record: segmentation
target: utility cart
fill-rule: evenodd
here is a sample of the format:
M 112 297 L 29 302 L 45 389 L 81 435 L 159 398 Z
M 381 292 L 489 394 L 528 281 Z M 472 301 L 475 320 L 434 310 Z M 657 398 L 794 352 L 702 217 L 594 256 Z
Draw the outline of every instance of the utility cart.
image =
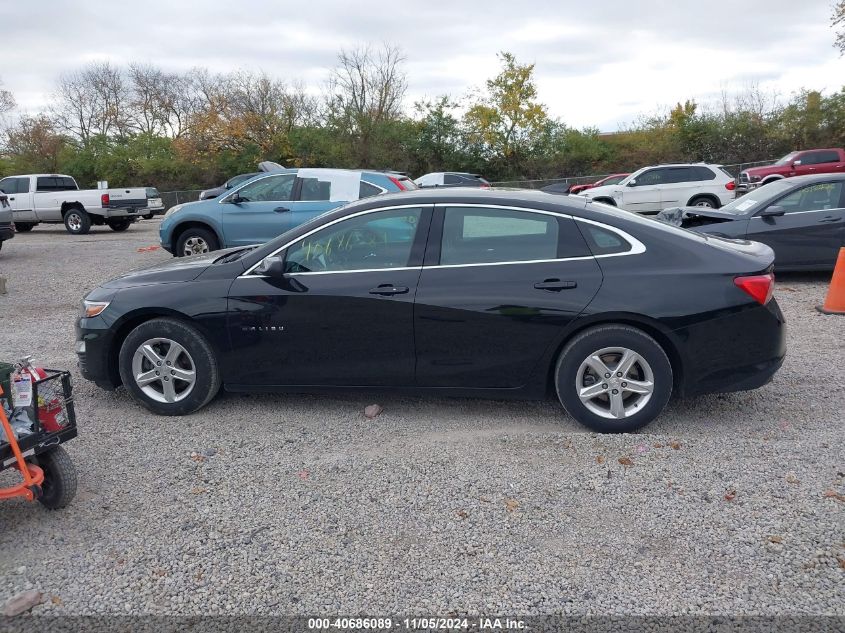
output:
M 0 363 L 0 472 L 14 467 L 23 479 L 17 484 L 0 489 L 0 500 L 21 497 L 31 501 L 37 500 L 48 509 L 60 509 L 68 505 L 75 495 L 77 484 L 76 472 L 73 463 L 61 444 L 76 437 L 77 432 L 70 373 L 65 371 L 36 368 L 26 359 L 16 364 Z M 15 391 L 25 384 L 26 390 Z

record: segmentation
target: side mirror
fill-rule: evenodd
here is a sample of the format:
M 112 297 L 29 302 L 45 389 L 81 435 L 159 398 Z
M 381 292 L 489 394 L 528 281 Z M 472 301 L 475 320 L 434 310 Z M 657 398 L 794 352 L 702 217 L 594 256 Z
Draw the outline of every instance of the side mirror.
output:
M 802 160 L 798 159 L 793 161 L 792 162 L 792 167 L 802 166 Z
M 259 274 L 270 277 L 282 277 L 284 274 L 284 260 L 282 256 L 275 255 L 266 257 L 254 271 Z
M 761 211 L 758 215 L 760 217 L 774 217 L 781 216 L 785 215 L 785 209 L 781 206 L 776 205 L 772 205 Z
M 636 181 L 634 178 L 626 183 L 626 186 L 631 187 L 636 186 Z
M 228 202 L 237 205 L 242 204 L 240 203 L 245 202 L 245 199 L 241 197 L 238 193 L 234 193 L 227 201 Z

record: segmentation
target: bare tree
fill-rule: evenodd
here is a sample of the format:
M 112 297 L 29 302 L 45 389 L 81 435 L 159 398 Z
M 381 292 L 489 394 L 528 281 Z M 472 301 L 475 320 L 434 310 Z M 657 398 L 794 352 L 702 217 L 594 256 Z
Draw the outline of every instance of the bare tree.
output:
M 59 79 L 56 96 L 56 103 L 51 110 L 59 127 L 86 143 L 95 135 L 124 134 L 128 133 L 131 125 L 130 106 L 131 96 L 129 87 L 120 70 L 105 62 L 91 64 L 79 71 L 62 75 Z
M 0 115 L 6 114 L 12 111 L 16 106 L 16 102 L 12 93 L 12 92 L 3 88 L 2 80 L 0 80 Z
M 369 45 L 350 50 L 341 50 L 338 56 L 338 64 L 333 70 L 329 81 L 327 102 L 330 122 L 353 139 L 357 148 L 354 152 L 361 166 L 368 166 L 373 134 L 381 124 L 400 117 L 402 110 L 402 102 L 407 89 L 407 78 L 403 68 L 405 57 L 401 48 L 384 43 L 380 49 L 374 51 Z
M 845 26 L 845 0 L 837 0 L 833 7 L 833 13 L 831 17 L 831 26 L 836 30 L 835 32 L 836 38 L 833 46 L 838 49 L 841 55 L 845 54 Z

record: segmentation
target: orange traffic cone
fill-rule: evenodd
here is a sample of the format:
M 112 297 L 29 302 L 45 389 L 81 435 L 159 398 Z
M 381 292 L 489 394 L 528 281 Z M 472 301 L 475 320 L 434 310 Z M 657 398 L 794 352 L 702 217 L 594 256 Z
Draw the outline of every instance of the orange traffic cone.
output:
M 817 306 L 817 309 L 824 314 L 832 314 L 845 315 L 845 247 L 840 249 L 828 293 L 825 302 L 823 306 Z

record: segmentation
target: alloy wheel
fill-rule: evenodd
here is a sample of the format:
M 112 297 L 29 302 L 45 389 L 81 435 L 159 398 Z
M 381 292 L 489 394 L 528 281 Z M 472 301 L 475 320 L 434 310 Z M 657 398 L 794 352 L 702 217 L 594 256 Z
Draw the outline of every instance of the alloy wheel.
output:
M 210 251 L 208 243 L 202 237 L 194 236 L 189 238 L 184 242 L 183 252 L 184 256 L 188 256 L 206 253 Z
M 622 419 L 630 417 L 640 411 L 650 400 L 655 387 L 653 369 L 640 354 L 624 347 L 609 347 L 598 350 L 583 360 L 576 374 L 576 392 L 583 405 L 594 414 L 609 419 Z
M 73 231 L 77 231 L 81 230 L 82 226 L 82 220 L 80 216 L 76 213 L 73 212 L 68 214 L 67 219 L 67 224 L 69 228 Z
M 136 349 L 132 361 L 132 374 L 137 385 L 146 396 L 160 403 L 173 403 L 181 401 L 190 394 L 196 383 L 196 367 L 192 358 L 186 349 L 175 341 L 165 338 L 154 338 L 146 341 Z

